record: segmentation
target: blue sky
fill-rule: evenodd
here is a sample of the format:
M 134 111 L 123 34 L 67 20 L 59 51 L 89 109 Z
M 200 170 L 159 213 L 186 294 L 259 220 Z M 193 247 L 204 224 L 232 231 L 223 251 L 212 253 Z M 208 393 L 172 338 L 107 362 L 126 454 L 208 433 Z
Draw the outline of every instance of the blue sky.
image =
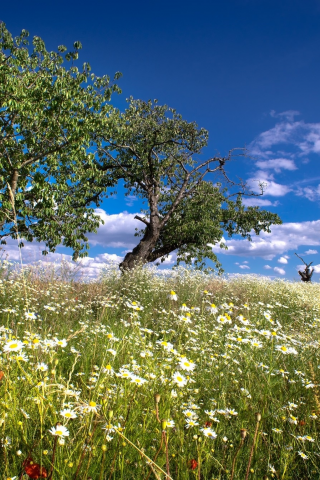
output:
M 215 250 L 227 273 L 254 273 L 298 281 L 297 269 L 301 264 L 294 252 L 315 265 L 314 281 L 320 281 L 320 94 L 320 4 L 318 0 L 280 0 L 231 0 L 227 2 L 200 0 L 196 2 L 171 0 L 158 2 L 132 1 L 113 2 L 106 0 L 93 2 L 18 0 L 1 4 L 0 17 L 13 35 L 18 35 L 23 28 L 43 39 L 48 50 L 56 50 L 61 43 L 71 48 L 75 40 L 81 40 L 80 63 L 89 62 L 95 75 L 112 75 L 118 70 L 124 75 L 118 83 L 124 93 L 112 97 L 112 104 L 124 111 L 129 95 L 143 100 L 154 99 L 173 108 L 187 120 L 209 130 L 209 142 L 201 158 L 208 158 L 219 153 L 225 156 L 231 148 L 247 146 L 253 158 L 239 159 L 229 164 L 227 171 L 232 178 L 241 177 L 254 191 L 260 179 L 268 184 L 264 196 L 243 200 L 249 205 L 258 205 L 279 215 L 284 225 L 272 227 L 272 233 L 253 237 L 253 243 L 236 237 L 226 242 L 230 250 L 225 251 L 216 246 Z M 90 235 L 90 258 L 83 263 L 87 275 L 94 275 L 105 262 L 111 259 L 117 260 L 135 245 L 134 228 L 140 226 L 134 215 L 140 211 L 141 204 L 134 198 L 125 198 L 120 186 L 117 197 L 105 200 L 99 211 L 105 222 L 96 235 Z M 21 250 L 24 263 L 41 259 L 42 245 L 32 243 Z M 6 248 L 9 258 L 18 260 L 17 243 L 11 240 Z M 46 256 L 46 261 L 59 261 L 62 252 L 69 258 L 70 251 L 59 247 L 56 254 Z M 170 269 L 175 259 L 173 254 L 165 266 Z

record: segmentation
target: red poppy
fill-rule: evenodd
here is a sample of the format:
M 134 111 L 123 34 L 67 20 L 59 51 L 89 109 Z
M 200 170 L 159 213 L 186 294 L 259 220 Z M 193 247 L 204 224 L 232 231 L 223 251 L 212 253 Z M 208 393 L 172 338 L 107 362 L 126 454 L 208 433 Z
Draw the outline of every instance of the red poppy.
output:
M 191 459 L 190 461 L 189 459 L 188 465 L 190 469 L 194 470 L 198 467 L 198 463 L 195 459 Z
M 33 461 L 31 457 L 29 457 L 23 462 L 23 466 L 24 470 L 28 476 L 32 479 L 47 478 L 48 475 L 46 469 Z
M 306 421 L 302 420 L 300 420 L 299 423 L 300 426 L 305 426 L 306 425 Z
M 212 422 L 208 421 L 205 422 L 205 427 L 207 428 L 212 426 Z
M 4 377 L 4 372 L 2 371 L 0 371 L 0 382 Z

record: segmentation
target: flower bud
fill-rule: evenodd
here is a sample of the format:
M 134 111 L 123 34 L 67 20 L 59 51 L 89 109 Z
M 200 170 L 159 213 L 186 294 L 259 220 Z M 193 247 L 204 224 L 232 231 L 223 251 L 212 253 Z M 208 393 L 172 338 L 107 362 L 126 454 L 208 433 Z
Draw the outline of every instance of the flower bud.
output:
M 167 422 L 164 418 L 162 421 L 162 429 L 164 432 L 167 426 Z
M 108 412 L 108 416 L 110 420 L 112 419 L 113 415 L 113 410 L 111 410 Z
M 245 439 L 247 434 L 247 430 L 245 429 L 241 429 L 240 432 L 241 439 L 245 440 L 243 439 Z
M 256 418 L 257 422 L 260 422 L 261 420 L 261 414 L 260 413 L 256 413 Z
M 160 401 L 160 397 L 161 399 L 160 393 L 159 395 L 158 393 L 154 395 L 154 398 L 157 405 Z

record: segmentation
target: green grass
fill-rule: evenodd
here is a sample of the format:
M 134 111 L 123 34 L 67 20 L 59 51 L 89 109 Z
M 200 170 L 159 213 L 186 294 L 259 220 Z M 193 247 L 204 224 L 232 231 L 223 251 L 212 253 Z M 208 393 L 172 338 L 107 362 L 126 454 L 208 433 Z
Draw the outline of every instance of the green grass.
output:
M 319 361 L 320 319 L 319 284 L 292 283 L 251 276 L 225 279 L 180 269 L 163 278 L 148 267 L 120 278 L 116 270 L 107 270 L 98 282 L 78 283 L 66 269 L 59 272 L 30 269 L 23 274 L 2 262 L 0 295 L 0 478 L 28 478 L 22 465 L 28 457 L 46 470 L 48 479 L 165 479 L 168 471 L 173 480 L 202 479 L 245 479 L 250 459 L 249 479 L 320 479 L 319 420 L 320 416 Z M 62 438 L 49 431 L 59 423 L 67 429 L 69 435 Z M 77 417 L 65 418 L 60 412 L 68 408 Z M 194 426 L 187 425 L 193 419 Z

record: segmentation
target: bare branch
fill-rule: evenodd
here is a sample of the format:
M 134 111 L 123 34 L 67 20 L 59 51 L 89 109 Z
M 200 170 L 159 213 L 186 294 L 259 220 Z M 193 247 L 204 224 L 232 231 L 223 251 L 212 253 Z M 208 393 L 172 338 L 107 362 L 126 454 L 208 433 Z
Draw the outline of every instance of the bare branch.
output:
M 137 215 L 134 217 L 134 218 L 139 220 L 144 223 L 144 224 L 148 226 L 149 224 L 150 226 L 150 222 L 146 220 L 147 219 L 141 217 Z

